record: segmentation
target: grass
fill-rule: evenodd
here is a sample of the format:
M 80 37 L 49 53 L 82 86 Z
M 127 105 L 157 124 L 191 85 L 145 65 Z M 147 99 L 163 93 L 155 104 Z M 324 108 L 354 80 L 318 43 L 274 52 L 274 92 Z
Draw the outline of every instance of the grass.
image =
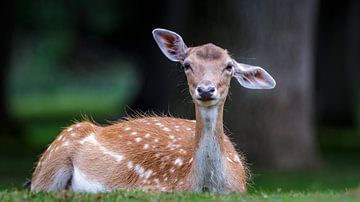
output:
M 260 192 L 245 194 L 227 194 L 227 195 L 207 193 L 171 193 L 149 192 L 145 192 L 137 190 L 131 191 L 119 191 L 108 193 L 91 194 L 87 193 L 59 192 L 53 193 L 35 193 L 22 190 L 12 190 L 8 191 L 0 191 L 0 201 L 44 201 L 48 202 L 55 201 L 127 201 L 184 201 L 257 201 L 287 201 L 291 202 L 302 201 L 315 201 L 319 202 L 324 201 L 324 202 L 359 201 L 360 199 L 360 194 L 353 192 L 334 192 L 330 191 L 324 192 L 280 192 L 272 193 Z

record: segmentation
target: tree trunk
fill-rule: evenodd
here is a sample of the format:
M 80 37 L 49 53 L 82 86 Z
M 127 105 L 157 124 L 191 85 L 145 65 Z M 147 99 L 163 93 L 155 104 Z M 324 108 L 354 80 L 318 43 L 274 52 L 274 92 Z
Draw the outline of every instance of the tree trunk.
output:
M 205 4 L 201 1 L 192 1 L 188 5 L 188 12 L 183 12 L 187 17 L 186 35 L 192 37 L 184 37 L 185 42 L 191 41 L 189 45 L 211 42 L 228 49 L 239 62 L 262 66 L 276 79 L 277 85 L 274 90 L 248 90 L 240 87 L 236 82 L 232 83 L 231 95 L 225 107 L 225 123 L 232 133 L 231 137 L 235 140 L 239 149 L 245 153 L 249 161 L 257 166 L 284 169 L 292 169 L 307 168 L 317 165 L 319 159 L 314 141 L 313 120 L 313 102 L 312 98 L 313 92 L 313 38 L 316 19 L 317 3 L 311 0 L 297 1 L 275 0 L 270 1 L 250 0 L 237 1 L 233 0 L 221 1 L 210 0 Z

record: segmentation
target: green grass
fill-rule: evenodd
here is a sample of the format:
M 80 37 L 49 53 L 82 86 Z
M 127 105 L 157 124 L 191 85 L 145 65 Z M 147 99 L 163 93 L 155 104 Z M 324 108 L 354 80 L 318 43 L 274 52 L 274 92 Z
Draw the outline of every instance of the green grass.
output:
M 35 193 L 22 190 L 12 190 L 8 191 L 0 191 L 0 201 L 44 201 L 48 202 L 55 201 L 127 201 L 217 201 L 264 201 L 287 201 L 291 202 L 302 201 L 315 201 L 319 202 L 324 201 L 324 202 L 359 201 L 360 199 L 360 194 L 353 192 L 334 192 L 330 191 L 324 192 L 280 192 L 272 193 L 260 192 L 245 194 L 229 194 L 225 195 L 208 193 L 163 193 L 155 192 L 131 191 L 119 191 L 108 193 L 91 194 L 87 193 L 60 192 L 54 193 Z

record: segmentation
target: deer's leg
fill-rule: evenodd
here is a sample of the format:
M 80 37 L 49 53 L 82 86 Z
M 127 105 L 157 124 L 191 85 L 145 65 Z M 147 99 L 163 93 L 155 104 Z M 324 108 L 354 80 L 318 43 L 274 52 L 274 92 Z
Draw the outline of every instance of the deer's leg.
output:
M 48 148 L 41 157 L 37 165 L 32 178 L 31 185 L 31 191 L 55 191 L 70 188 L 72 178 L 74 171 L 72 159 L 74 151 L 75 151 L 79 141 L 87 134 L 96 130 L 96 126 L 91 123 L 87 122 L 82 122 L 71 126 L 64 130 L 57 138 Z
M 32 178 L 31 187 L 31 191 L 55 191 L 65 189 L 70 185 L 73 170 L 70 158 L 66 154 L 63 157 L 64 149 L 57 149 L 56 153 L 52 150 L 48 149 L 42 156 L 38 163 Z

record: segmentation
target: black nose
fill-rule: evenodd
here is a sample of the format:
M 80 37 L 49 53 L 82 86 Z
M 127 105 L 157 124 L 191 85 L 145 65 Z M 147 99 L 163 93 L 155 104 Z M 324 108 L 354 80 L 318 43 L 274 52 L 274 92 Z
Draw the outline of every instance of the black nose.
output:
M 211 100 L 213 95 L 215 91 L 215 87 L 213 86 L 199 86 L 198 88 L 197 86 L 197 90 L 199 97 L 200 95 L 200 99 L 205 101 L 207 100 Z

